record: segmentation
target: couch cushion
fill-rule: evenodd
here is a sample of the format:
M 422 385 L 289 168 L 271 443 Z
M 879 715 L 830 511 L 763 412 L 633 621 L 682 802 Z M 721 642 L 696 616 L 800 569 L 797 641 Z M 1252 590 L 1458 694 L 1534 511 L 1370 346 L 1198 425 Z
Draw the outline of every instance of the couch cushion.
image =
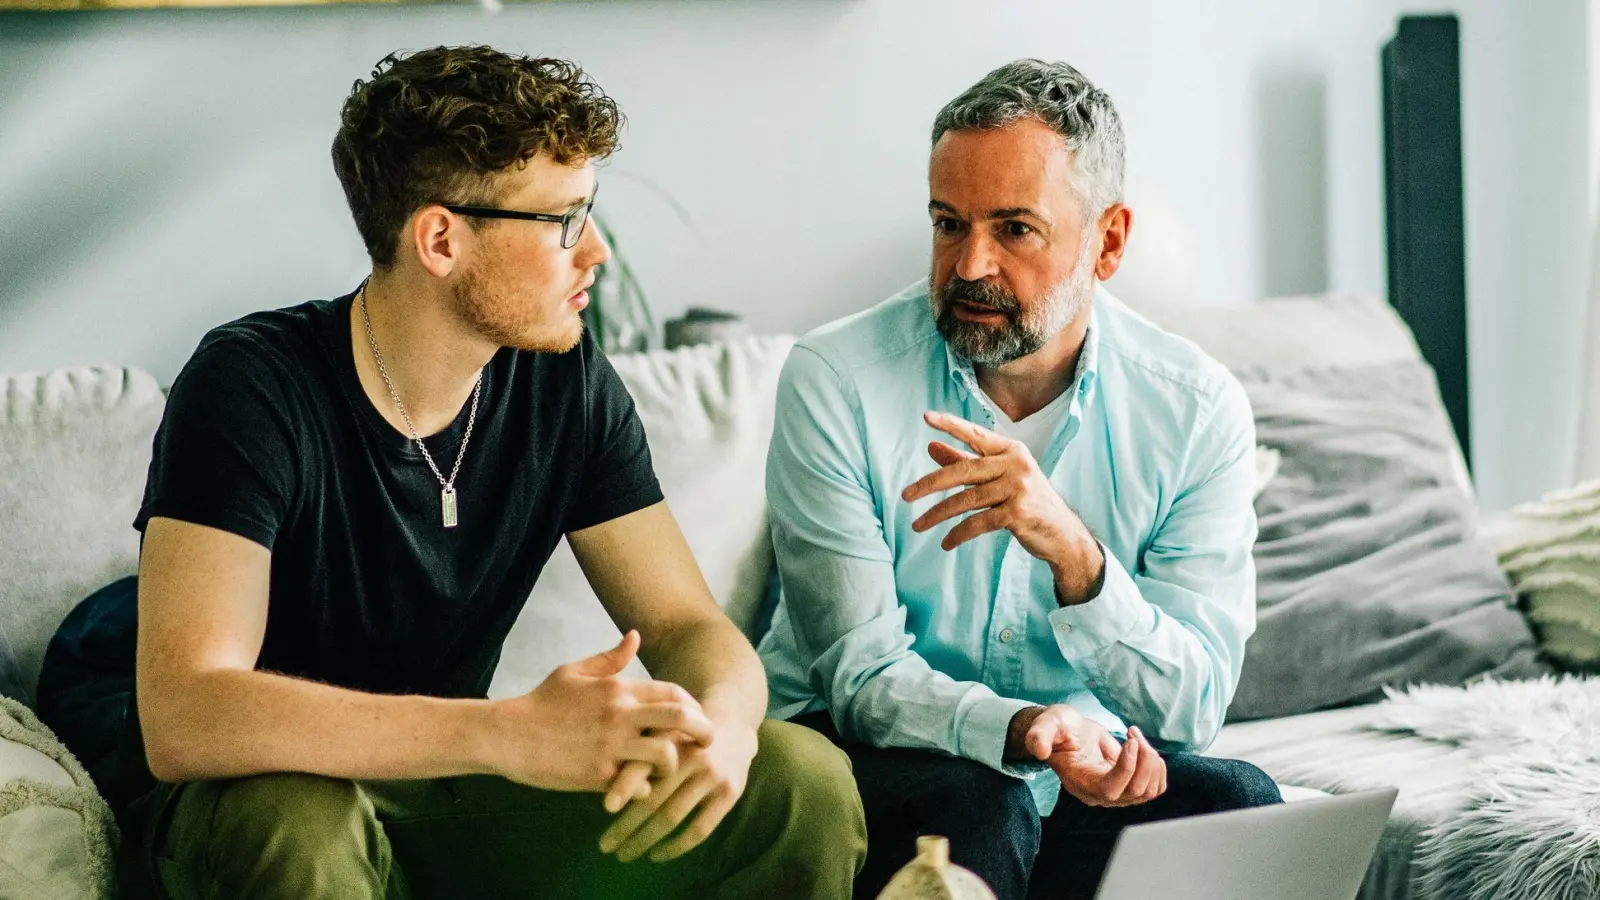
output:
M 1140 311 L 1166 329 L 1190 339 L 1234 372 L 1329 366 L 1377 365 L 1423 359 L 1410 330 L 1394 310 L 1380 298 L 1355 295 L 1331 294 L 1270 299 L 1240 307 L 1157 307 Z
M 1190 339 L 1232 371 L 1244 375 L 1336 367 L 1348 368 L 1424 361 L 1408 325 L 1382 297 L 1336 294 L 1272 298 L 1242 307 L 1158 307 L 1141 311 L 1166 329 Z M 1471 497 L 1473 491 L 1464 456 L 1452 433 L 1449 447 L 1452 479 Z
M 1547 654 L 1565 668 L 1594 670 L 1600 663 L 1600 480 L 1594 480 L 1552 492 L 1485 520 L 1483 528 L 1484 537 L 1492 546 L 1537 629 Z
M 17 374 L 0 381 L 0 516 L 0 658 L 11 656 L 15 666 L 11 691 L 30 705 L 45 649 L 61 620 L 78 601 L 113 579 L 136 571 L 139 535 L 130 527 L 145 485 L 154 433 L 165 401 L 156 379 L 141 371 L 117 368 L 80 368 L 41 374 Z
M 634 398 L 649 441 L 656 470 L 667 499 L 715 598 L 746 634 L 752 633 L 774 564 L 766 520 L 765 461 L 772 428 L 777 378 L 794 340 L 790 337 L 763 336 L 677 350 L 612 356 L 610 360 Z M 511 696 L 532 689 L 556 666 L 591 654 L 617 643 L 618 631 L 596 599 L 565 542 L 549 562 L 505 644 L 490 692 L 491 697 Z
M 1528 677 L 1549 671 L 1537 658 L 1538 647 L 1490 548 L 1476 537 L 1474 507 L 1452 481 L 1449 455 L 1453 441 L 1429 368 L 1419 360 L 1382 365 L 1322 368 L 1274 373 L 1239 373 L 1255 411 L 1258 440 L 1281 452 L 1280 472 L 1256 501 L 1261 530 L 1254 551 L 1258 580 L 1258 627 L 1247 646 L 1240 683 L 1228 715 L 1233 720 L 1294 714 L 1381 698 L 1383 686 L 1425 682 L 1459 684 L 1476 676 Z

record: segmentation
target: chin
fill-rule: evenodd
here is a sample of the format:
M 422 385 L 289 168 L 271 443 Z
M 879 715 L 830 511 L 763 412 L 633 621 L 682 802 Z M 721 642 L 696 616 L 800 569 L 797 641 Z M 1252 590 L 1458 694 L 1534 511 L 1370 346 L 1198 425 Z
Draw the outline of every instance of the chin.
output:
M 583 335 L 584 327 L 580 320 L 563 338 L 552 346 L 549 352 L 563 353 L 573 350 L 581 341 Z
M 541 328 L 532 329 L 520 335 L 507 345 L 523 351 L 561 354 L 574 349 L 581 341 L 584 328 L 582 321 L 575 315 L 570 326 L 557 329 Z

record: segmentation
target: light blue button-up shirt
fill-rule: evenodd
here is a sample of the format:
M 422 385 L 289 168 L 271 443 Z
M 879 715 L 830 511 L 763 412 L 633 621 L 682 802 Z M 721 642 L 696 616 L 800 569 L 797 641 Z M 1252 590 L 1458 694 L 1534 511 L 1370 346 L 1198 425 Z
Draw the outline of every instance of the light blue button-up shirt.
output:
M 1160 750 L 1203 750 L 1216 737 L 1237 683 L 1246 640 L 1254 628 L 1254 425 L 1248 400 L 1235 378 L 1191 343 L 1162 331 L 1098 288 L 1066 418 L 1039 466 L 1102 544 L 1108 565 L 1103 591 L 1088 604 L 1060 607 L 1048 565 L 1027 553 L 1007 532 L 991 533 L 945 552 L 939 542 L 959 517 L 918 535 L 911 523 L 948 493 L 906 503 L 899 492 L 935 468 L 925 449 L 931 439 L 951 440 L 923 423 L 922 412 L 939 409 L 993 429 L 996 419 L 970 364 L 950 352 L 931 314 L 923 281 L 867 311 L 822 327 L 797 343 L 781 374 L 767 476 L 772 533 L 783 594 L 760 652 L 769 674 L 771 716 L 782 719 L 825 708 L 842 735 L 878 746 L 922 749 L 974 760 L 1029 780 L 1041 813 L 1049 814 L 1059 797 L 1060 781 L 1043 765 L 1002 761 L 1008 722 L 1024 706 L 1068 703 L 1120 736 L 1136 723 Z

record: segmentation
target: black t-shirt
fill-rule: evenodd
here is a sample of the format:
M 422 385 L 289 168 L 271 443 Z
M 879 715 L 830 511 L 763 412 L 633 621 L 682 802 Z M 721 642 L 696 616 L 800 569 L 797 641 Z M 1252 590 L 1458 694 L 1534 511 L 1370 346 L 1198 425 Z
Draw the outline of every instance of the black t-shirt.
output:
M 630 513 L 662 501 L 642 426 L 621 380 L 587 332 L 578 346 L 561 355 L 501 349 L 484 370 L 477 414 L 456 481 L 459 525 L 442 526 L 440 484 L 413 440 L 388 424 L 360 387 L 352 353 L 349 296 L 251 315 L 210 332 L 173 384 L 154 448 L 143 504 L 134 525 L 142 531 L 150 517 L 169 517 L 235 533 L 272 550 L 266 630 L 257 668 L 375 693 L 484 697 L 507 634 L 561 536 Z M 468 427 L 470 400 L 449 427 L 424 442 L 447 478 Z

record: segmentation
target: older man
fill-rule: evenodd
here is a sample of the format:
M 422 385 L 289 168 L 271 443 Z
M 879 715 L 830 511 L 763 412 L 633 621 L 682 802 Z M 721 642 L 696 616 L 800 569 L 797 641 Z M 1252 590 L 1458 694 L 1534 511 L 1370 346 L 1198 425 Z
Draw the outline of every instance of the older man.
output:
M 784 597 L 761 651 L 770 676 L 770 715 L 809 724 L 839 741 L 852 758 L 868 821 L 869 852 L 855 896 L 872 896 L 911 854 L 916 834 L 947 834 L 956 860 L 984 877 L 1002 898 L 1093 896 L 1118 830 L 1128 824 L 1280 801 L 1274 782 L 1249 764 L 1199 756 L 1221 727 L 1254 621 L 1251 411 L 1242 389 L 1221 365 L 1130 311 L 1097 285 L 1116 273 L 1133 220 L 1122 200 L 1123 134 L 1110 98 L 1067 64 L 1022 60 L 995 70 L 941 111 L 934 125 L 929 177 L 933 245 L 931 277 L 870 310 L 824 327 L 799 342 L 783 373 L 767 479 Z

